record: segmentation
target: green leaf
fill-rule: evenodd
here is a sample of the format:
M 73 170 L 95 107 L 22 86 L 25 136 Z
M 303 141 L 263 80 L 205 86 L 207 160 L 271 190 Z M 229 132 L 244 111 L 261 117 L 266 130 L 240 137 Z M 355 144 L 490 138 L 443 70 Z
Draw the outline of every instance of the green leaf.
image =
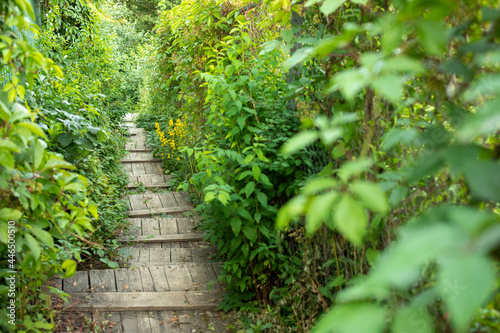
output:
M 407 145 L 413 142 L 418 136 L 418 130 L 412 127 L 408 129 L 394 128 L 388 131 L 384 136 L 383 143 L 381 148 L 383 151 L 387 151 L 398 144 Z
M 238 235 L 240 232 L 242 224 L 242 222 L 240 219 L 234 218 L 233 218 L 230 223 L 232 230 L 235 236 L 239 236 Z
M 318 139 L 319 136 L 318 132 L 312 131 L 303 131 L 289 139 L 282 147 L 282 153 L 284 154 L 291 155 L 311 144 Z
M 361 303 L 359 304 L 337 305 L 319 321 L 317 325 L 313 328 L 312 333 L 368 333 L 378 333 L 383 331 L 387 311 L 382 305 Z
M 37 328 L 42 329 L 49 330 L 53 329 L 53 325 L 52 324 L 40 321 L 38 321 L 34 323 L 34 327 Z
M 68 146 L 73 140 L 73 138 L 71 134 L 67 133 L 62 133 L 58 135 L 57 139 L 59 143 L 60 143 L 63 148 Z
M 237 122 L 241 130 L 245 127 L 246 117 L 242 116 L 241 116 L 237 118 Z
M 252 167 L 252 172 L 255 180 L 258 181 L 260 177 L 261 173 L 261 171 L 260 167 L 256 164 L 255 163 Z
M 329 215 L 332 210 L 332 206 L 339 195 L 337 192 L 332 191 L 325 194 L 312 198 L 307 209 L 307 215 L 306 226 L 308 235 L 312 235 L 321 225 Z
M 217 196 L 217 198 L 224 206 L 229 202 L 230 198 L 229 194 L 228 193 L 224 191 L 220 191 Z
M 304 209 L 307 202 L 307 197 L 303 195 L 297 195 L 289 201 L 279 210 L 276 221 L 276 228 L 285 228 L 289 223 L 291 219 L 295 217 L 304 213 Z
M 44 133 L 38 125 L 33 123 L 26 122 L 22 122 L 17 125 L 26 128 L 32 133 L 45 139 L 46 139 L 46 137 Z
M 98 220 L 98 209 L 97 205 L 91 205 L 87 207 L 88 210 L 95 219 Z
M 242 231 L 246 238 L 248 238 L 250 241 L 255 242 L 257 241 L 258 236 L 256 232 L 256 228 L 255 227 L 245 226 L 242 229 Z
M 344 164 L 340 170 L 339 168 L 338 174 L 341 180 L 345 183 L 352 177 L 364 172 L 368 171 L 371 166 L 373 165 L 373 161 L 370 159 L 362 159 L 350 161 Z
M 313 47 L 305 47 L 295 51 L 295 52 L 292 56 L 283 63 L 283 65 L 286 70 L 289 70 L 296 65 L 302 62 L 309 56 L 313 53 L 314 49 Z
M 3 149 L 15 152 L 20 152 L 21 150 L 15 143 L 8 139 L 1 139 L 0 137 L 0 149 Z
M 249 198 L 252 194 L 254 192 L 255 186 L 255 182 L 250 182 L 245 186 L 244 191 L 245 193 L 247 198 Z
M 240 207 L 236 209 L 237 214 L 251 221 L 253 220 L 252 216 L 251 215 L 245 208 Z
M 69 260 L 65 260 L 62 265 L 61 268 L 65 270 L 65 272 L 64 277 L 66 278 L 74 276 L 74 275 L 76 272 L 77 267 L 77 263 L 73 260 L 67 259 Z
M 387 201 L 384 191 L 376 184 L 367 182 L 357 181 L 349 184 L 349 189 L 356 194 L 366 207 L 372 210 L 372 211 L 384 213 L 388 211 L 389 207 Z
M 446 50 L 447 39 L 446 34 L 446 30 L 441 23 L 425 20 L 417 20 L 417 29 L 419 34 L 419 38 L 424 49 L 431 54 L 439 57 L 443 56 Z
M 26 243 L 31 251 L 35 259 L 38 260 L 40 256 L 41 252 L 41 248 L 38 242 L 34 237 L 29 234 L 24 234 L 24 236 Z
M 44 147 L 39 140 L 36 140 L 33 147 L 33 163 L 36 169 L 38 169 L 43 159 L 45 151 Z
M 467 117 L 462 121 L 456 133 L 456 137 L 462 142 L 468 142 L 476 137 L 483 135 L 494 135 L 500 128 L 500 98 L 492 102 L 488 103 L 479 109 L 478 112 Z
M 335 179 L 331 178 L 326 178 L 317 176 L 308 181 L 302 190 L 303 193 L 307 195 L 312 195 L 326 190 L 330 190 L 336 187 L 338 183 Z
M 12 170 L 14 167 L 14 158 L 11 151 L 5 150 L 0 150 L 0 164 L 5 166 L 8 170 Z
M 406 306 L 401 308 L 396 312 L 394 320 L 391 331 L 394 333 L 433 333 L 433 322 L 428 312 L 425 308 L 421 308 L 410 306 Z
M 3 208 L 1 209 L 0 210 L 0 220 L 9 221 L 19 221 L 23 214 L 21 211 L 15 209 L 7 208 Z
M 335 75 L 332 79 L 329 86 L 326 91 L 327 94 L 340 90 L 343 95 L 349 100 L 353 100 L 356 96 L 370 81 L 369 73 L 365 73 L 367 69 L 363 68 L 361 69 L 357 68 L 353 69 L 344 70 Z
M 375 90 L 377 92 L 390 102 L 395 103 L 399 102 L 401 99 L 402 89 L 403 85 L 403 81 L 401 77 L 393 75 L 386 75 L 375 78 L 370 84 Z
M 363 237 L 366 232 L 368 222 L 368 218 L 364 209 L 358 202 L 348 195 L 342 195 L 342 198 L 340 202 L 334 209 L 334 218 L 335 226 L 352 242 L 357 245 L 361 245 Z
M 249 246 L 246 242 L 241 248 L 243 255 L 246 258 L 248 258 L 249 252 Z
M 468 160 L 465 164 L 465 177 L 472 193 L 476 197 L 488 201 L 492 200 L 500 203 L 500 166 L 499 162 L 475 160 Z
M 42 229 L 36 228 L 34 227 L 30 229 L 31 233 L 36 236 L 37 239 L 43 244 L 49 247 L 49 248 L 53 248 L 54 246 L 54 241 L 52 235 L 48 232 Z
M 322 6 L 321 4 L 320 11 L 326 16 L 327 16 L 334 12 L 347 1 L 345 0 L 324 0 Z
M 268 205 L 267 200 L 268 198 L 266 194 L 262 192 L 259 191 L 257 194 L 257 199 L 265 209 L 266 207 L 267 209 Z
M 439 279 L 438 286 L 442 297 L 451 315 L 451 320 L 458 331 L 462 331 L 468 328 L 469 321 L 479 308 L 484 305 L 489 295 L 494 292 L 496 282 L 495 267 L 493 263 L 485 257 L 472 253 L 470 254 L 464 254 L 452 259 L 446 260 L 441 263 L 441 275 Z

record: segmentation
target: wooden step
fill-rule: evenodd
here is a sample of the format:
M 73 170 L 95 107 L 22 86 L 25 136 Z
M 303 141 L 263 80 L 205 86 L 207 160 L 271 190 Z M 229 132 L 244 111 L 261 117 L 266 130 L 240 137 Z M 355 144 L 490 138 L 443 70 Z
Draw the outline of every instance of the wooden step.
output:
M 128 213 L 129 217 L 141 217 L 154 215 L 167 214 L 178 214 L 190 211 L 192 208 L 192 206 L 178 206 L 176 207 L 163 208 L 159 208 L 148 210 L 139 210 L 129 211 Z
M 140 188 L 138 187 L 149 188 L 167 188 L 170 186 L 167 184 L 129 184 L 128 183 L 127 188 L 131 189 Z
M 133 153 L 149 153 L 153 151 L 153 149 L 149 149 L 143 148 L 145 149 L 129 149 L 128 152 Z
M 176 234 L 160 235 L 138 236 L 129 236 L 119 237 L 117 241 L 124 242 L 135 242 L 152 243 L 175 242 L 188 242 L 203 241 L 203 234 L 189 233 L 191 234 Z
M 127 311 L 173 311 L 180 310 L 215 310 L 221 300 L 222 292 L 180 291 L 168 291 L 166 292 L 121 292 L 77 293 L 70 293 L 71 297 L 62 309 L 63 312 L 76 311 L 104 311 L 108 312 Z
M 162 160 L 158 158 L 150 158 L 148 159 L 127 159 L 121 160 L 122 165 L 123 164 L 130 163 L 144 163 L 157 162 L 161 162 Z

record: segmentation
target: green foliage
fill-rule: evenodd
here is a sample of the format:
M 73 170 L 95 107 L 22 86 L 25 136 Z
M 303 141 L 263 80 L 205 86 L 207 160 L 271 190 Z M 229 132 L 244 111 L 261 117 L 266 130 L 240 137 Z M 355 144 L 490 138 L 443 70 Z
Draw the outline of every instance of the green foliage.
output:
M 273 322 L 272 331 L 310 331 L 319 313 L 332 308 L 316 326 L 317 332 L 380 332 L 385 331 L 464 332 L 470 327 L 492 332 L 498 324 L 498 312 L 488 311 L 497 282 L 499 192 L 498 57 L 499 24 L 498 1 L 435 1 L 333 0 L 238 2 L 208 0 L 186 1 L 162 14 L 154 44 L 143 48 L 145 74 L 140 101 L 147 114 L 143 116 L 145 127 L 153 128 L 153 120 L 166 130 L 169 119 L 185 118 L 193 137 L 184 148 L 178 174 L 184 178 L 179 187 L 198 191 L 199 211 L 208 240 L 217 246 L 225 262 L 223 280 L 230 292 L 221 307 L 251 309 L 251 304 L 268 305 L 271 313 L 266 324 L 258 317 L 255 330 L 265 329 Z M 161 144 L 152 134 L 150 143 Z M 491 313 L 487 320 L 477 313 Z
M 8 70 L 11 80 L 6 82 L 0 95 L 0 117 L 2 121 L 0 128 L 1 143 L 0 182 L 0 193 L 2 204 L 0 211 L 0 251 L 3 263 L 1 292 L 2 304 L 8 304 L 8 292 L 10 293 L 6 278 L 13 275 L 8 271 L 16 271 L 16 289 L 15 294 L 17 314 L 15 318 L 7 317 L 7 307 L 2 308 L 0 325 L 4 331 L 17 327 L 25 327 L 33 331 L 50 330 L 54 325 L 45 322 L 43 317 L 32 312 L 30 305 L 42 300 L 50 304 L 50 296 L 42 287 L 44 282 L 55 274 L 64 272 L 68 276 L 74 274 L 75 263 L 72 259 L 80 259 L 78 249 L 71 245 L 66 247 L 66 251 L 61 251 L 70 237 L 83 238 L 87 232 L 94 229 L 89 218 L 91 214 L 97 220 L 97 207 L 89 202 L 87 195 L 87 182 L 85 178 L 67 170 L 75 170 L 74 166 L 67 162 L 58 154 L 51 152 L 47 149 L 47 138 L 41 127 L 34 122 L 36 115 L 26 103 L 26 83 L 32 86 L 39 75 L 61 75 L 61 70 L 28 43 L 14 34 L 14 26 L 20 31 L 37 31 L 35 26 L 30 23 L 28 17 L 34 18 L 30 4 L 24 1 L 6 1 L 0 7 L 0 15 L 5 18 L 2 22 L 1 29 L 2 40 L 0 47 L 3 51 L 0 71 Z
M 9 219 L 16 222 L 16 248 L 15 257 L 17 264 L 17 328 L 27 331 L 42 331 L 56 329 L 51 308 L 51 295 L 46 287 L 49 279 L 55 274 L 70 276 L 76 271 L 76 261 L 98 261 L 109 267 L 116 267 L 117 249 L 119 245 L 113 236 L 126 225 L 125 218 L 126 206 L 119 191 L 127 184 L 127 178 L 119 162 L 124 154 L 125 132 L 119 125 L 124 114 L 130 111 L 139 96 L 129 93 L 138 87 L 137 73 L 125 67 L 134 61 L 135 53 L 119 42 L 113 29 L 101 23 L 98 18 L 108 19 L 107 24 L 121 25 L 108 17 L 87 1 L 61 1 L 42 1 L 43 26 L 39 28 L 28 22 L 31 7 L 24 1 L 10 1 L 0 6 L 2 19 L 2 60 L 0 72 L 8 71 L 10 80 L 6 82 L 0 95 L 0 107 L 2 143 L 0 152 L 1 240 L 0 250 L 4 263 L 12 251 L 8 246 Z M 35 47 L 21 38 L 28 31 L 43 31 Z M 7 305 L 6 282 L 7 270 L 2 270 L 1 302 Z M 6 309 L 2 309 L 2 331 L 12 328 L 7 322 Z M 123 35 L 131 34 L 130 24 L 122 21 Z M 60 290 L 50 287 L 53 293 L 63 295 Z M 113 60 L 114 51 L 119 56 Z
M 357 279 L 336 297 L 336 305 L 317 325 L 314 332 L 384 332 L 389 325 L 396 332 L 466 331 L 479 308 L 486 305 L 497 285 L 497 267 L 491 255 L 498 250 L 498 176 L 500 169 L 497 150 L 498 121 L 497 92 L 483 85 L 484 76 L 499 69 L 495 57 L 498 47 L 490 42 L 498 38 L 495 9 L 488 3 L 440 1 L 431 5 L 424 1 L 398 1 L 391 8 L 383 1 L 323 1 L 321 5 L 310 7 L 310 13 L 318 10 L 333 23 L 328 26 L 321 21 L 307 25 L 308 29 L 317 28 L 313 39 L 284 63 L 289 68 L 301 64 L 302 75 L 312 75 L 319 64 L 328 75 L 322 77 L 324 90 L 319 92 L 332 107 L 330 125 L 343 115 L 338 110 L 349 109 L 359 116 L 354 129 L 343 126 L 321 126 L 323 118 L 316 120 L 317 131 L 303 132 L 287 143 L 283 150 L 292 153 L 319 139 L 331 149 L 332 158 L 339 158 L 306 183 L 301 192 L 280 210 L 276 225 L 284 227 L 297 216 L 305 215 L 308 232 L 316 232 L 323 222 L 330 228 L 339 232 L 356 245 L 356 252 L 365 255 L 373 269 L 367 277 Z M 368 258 L 368 250 L 377 253 L 385 248 L 380 243 L 381 238 L 392 237 L 391 228 L 385 236 L 380 223 L 391 224 L 397 217 L 397 223 L 412 222 L 397 231 L 397 241 L 377 258 Z M 298 84 L 309 90 L 309 80 L 301 78 Z M 298 98 L 310 103 L 315 100 L 307 93 Z M 306 7 L 319 2 L 307 1 Z

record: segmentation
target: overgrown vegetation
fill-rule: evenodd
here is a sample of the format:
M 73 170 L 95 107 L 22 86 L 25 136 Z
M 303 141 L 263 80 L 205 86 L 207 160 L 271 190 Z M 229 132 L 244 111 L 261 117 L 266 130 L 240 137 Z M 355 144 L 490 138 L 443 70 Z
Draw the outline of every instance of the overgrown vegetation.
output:
M 137 103 L 138 76 L 130 68 L 135 61 L 135 52 L 118 33 L 140 40 L 141 35 L 136 33 L 127 21 L 118 22 L 119 17 L 115 18 L 86 1 L 58 0 L 40 1 L 41 27 L 33 25 L 35 17 L 29 1 L 8 1 L 0 5 L 2 76 L 1 113 L 0 199 L 2 282 L 1 292 L 2 304 L 10 304 L 10 299 L 15 299 L 16 317 L 8 317 L 9 311 L 6 306 L 1 309 L 1 331 L 50 331 L 61 328 L 51 308 L 51 295 L 65 295 L 55 287 L 47 287 L 48 281 L 55 275 L 73 276 L 79 262 L 82 267 L 117 267 L 118 245 L 113 236 L 124 226 L 126 207 L 121 198 L 121 191 L 128 181 L 120 165 L 120 159 L 124 155 L 125 131 L 120 126 L 123 116 Z M 11 296 L 10 281 L 5 278 L 15 276 L 15 296 Z M 120 16 L 116 10 L 113 15 Z
M 229 291 L 220 308 L 260 311 L 249 331 L 311 331 L 320 313 L 331 310 L 315 328 L 315 332 L 402 332 L 495 331 L 499 326 L 498 297 L 494 292 L 498 286 L 498 217 L 499 187 L 497 90 L 498 70 L 498 1 L 389 1 L 375 0 L 337 1 L 203 1 L 186 1 L 162 14 L 153 45 L 146 50 L 156 64 L 142 67 L 148 71 L 141 90 L 142 122 L 150 130 L 157 122 L 161 132 L 167 130 L 169 121 L 181 118 L 190 128 L 181 159 L 163 154 L 165 165 L 175 165 L 179 188 L 193 192 L 207 237 L 219 250 L 225 264 L 222 279 Z M 152 130 L 149 141 L 161 147 L 161 138 Z

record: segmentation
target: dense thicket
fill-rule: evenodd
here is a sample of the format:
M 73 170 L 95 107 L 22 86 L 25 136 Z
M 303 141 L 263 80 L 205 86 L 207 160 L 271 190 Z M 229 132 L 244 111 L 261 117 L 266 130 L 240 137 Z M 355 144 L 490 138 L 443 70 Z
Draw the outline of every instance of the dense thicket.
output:
M 119 256 L 114 235 L 123 226 L 126 208 L 119 190 L 126 186 L 127 180 L 119 162 L 124 153 L 125 131 L 119 126 L 124 114 L 130 111 L 138 97 L 131 93 L 140 82 L 133 72 L 135 50 L 119 44 L 116 30 L 135 38 L 140 38 L 127 21 L 117 22 L 121 17 L 110 17 L 86 0 L 45 0 L 40 2 L 41 27 L 32 24 L 35 18 L 29 1 L 6 1 L 0 3 L 1 53 L 0 134 L 0 260 L 2 264 L 0 297 L 2 304 L 10 304 L 10 299 L 15 299 L 16 317 L 12 322 L 7 307 L 1 309 L 0 331 L 50 331 L 64 328 L 54 318 L 51 300 L 53 295 L 64 295 L 47 281 L 56 274 L 72 277 L 79 261 L 82 265 L 117 267 L 113 259 Z M 10 295 L 9 271 L 15 271 L 15 296 Z
M 155 40 L 148 53 L 155 65 L 144 65 L 146 75 L 141 89 L 142 121 L 147 128 L 154 129 L 149 139 L 169 170 L 176 171 L 180 188 L 191 189 L 200 200 L 198 208 L 207 237 L 218 248 L 224 260 L 222 280 L 229 290 L 222 309 L 253 309 L 267 305 L 267 318 L 251 324 L 256 331 L 270 327 L 270 331 L 310 331 L 320 312 L 331 310 L 316 327 L 317 332 L 381 332 L 390 328 L 396 332 L 430 332 L 495 331 L 499 324 L 498 297 L 493 291 L 498 287 L 498 242 L 500 187 L 498 100 L 499 39 L 500 35 L 498 1 L 406 0 L 245 1 L 185 1 L 162 15 Z

